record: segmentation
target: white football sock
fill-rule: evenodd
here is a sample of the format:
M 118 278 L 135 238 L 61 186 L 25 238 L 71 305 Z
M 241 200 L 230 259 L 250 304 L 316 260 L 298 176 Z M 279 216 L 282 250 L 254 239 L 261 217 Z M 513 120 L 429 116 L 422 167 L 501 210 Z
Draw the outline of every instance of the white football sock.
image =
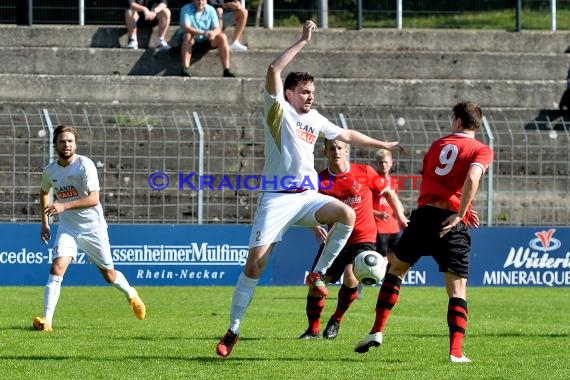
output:
M 51 325 L 53 320 L 55 309 L 57 305 L 61 290 L 61 284 L 64 276 L 59 276 L 50 274 L 48 277 L 48 280 L 44 290 L 44 314 L 47 323 Z
M 113 281 L 113 286 L 118 289 L 126 295 L 129 299 L 135 295 L 135 291 L 129 284 L 129 283 L 124 275 L 120 271 L 116 270 L 115 269 L 116 275 L 116 277 L 114 283 Z
M 315 264 L 314 272 L 319 272 L 324 274 L 331 265 L 342 249 L 345 245 L 353 229 L 353 226 L 346 225 L 342 223 L 336 222 L 328 233 L 323 250 L 316 265 Z
M 259 279 L 253 279 L 248 277 L 242 272 L 240 275 L 233 294 L 230 312 L 230 328 L 235 334 L 239 333 L 240 324 L 253 296 L 254 291 Z

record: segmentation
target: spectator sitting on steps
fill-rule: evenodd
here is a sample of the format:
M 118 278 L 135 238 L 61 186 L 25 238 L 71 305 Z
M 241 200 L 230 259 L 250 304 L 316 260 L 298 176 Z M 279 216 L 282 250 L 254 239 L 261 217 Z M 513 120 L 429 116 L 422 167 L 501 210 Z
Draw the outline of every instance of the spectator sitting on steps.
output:
M 156 49 L 169 49 L 170 45 L 165 40 L 165 35 L 170 25 L 171 13 L 166 0 L 126 0 L 125 22 L 127 29 L 129 38 L 127 48 L 130 49 L 138 49 L 137 27 L 146 28 L 151 29 L 158 25 L 158 35 L 156 45 Z
M 192 77 L 190 70 L 192 49 L 200 49 L 204 50 L 217 49 L 223 68 L 223 77 L 236 77 L 230 70 L 230 50 L 227 38 L 220 25 L 216 11 L 211 5 L 207 4 L 207 0 L 192 0 L 192 2 L 181 8 L 180 15 L 180 21 L 181 29 L 183 34 L 181 48 L 182 69 L 181 76 Z
M 234 21 L 233 23 L 235 26 L 232 41 L 230 45 L 230 51 L 235 52 L 243 52 L 247 51 L 247 46 L 246 46 L 240 42 L 241 37 L 245 29 L 248 17 L 248 11 L 242 3 L 241 0 L 208 0 L 208 4 L 212 5 L 216 10 L 223 31 L 224 29 L 224 14 L 228 14 L 232 16 Z

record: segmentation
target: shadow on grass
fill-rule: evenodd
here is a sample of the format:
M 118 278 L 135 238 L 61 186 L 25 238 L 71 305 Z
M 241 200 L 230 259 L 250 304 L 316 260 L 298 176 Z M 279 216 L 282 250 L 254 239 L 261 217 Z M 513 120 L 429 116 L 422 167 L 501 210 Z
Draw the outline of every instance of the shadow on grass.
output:
M 176 341 L 183 340 L 206 341 L 218 341 L 222 335 L 215 335 L 197 337 L 193 336 L 183 336 L 179 335 L 175 336 L 146 335 L 130 336 L 121 335 L 109 338 L 118 339 L 149 341 Z M 504 331 L 506 332 L 488 333 L 472 333 L 468 336 L 479 337 L 530 337 L 553 338 L 570 338 L 570 333 L 544 332 L 540 333 L 513 331 Z M 0 331 L 4 330 L 9 331 L 29 331 L 38 334 L 45 334 L 45 336 L 56 335 L 61 331 L 71 331 L 73 330 L 65 327 L 59 328 L 53 332 L 36 331 L 32 326 L 28 327 L 14 325 L 8 326 L 0 327 Z M 421 333 L 392 333 L 391 336 L 404 336 L 420 338 L 448 337 L 447 331 L 439 334 Z M 298 341 L 299 339 L 295 337 L 288 338 L 270 337 L 244 337 L 240 336 L 240 342 L 251 342 L 269 340 L 294 340 Z
M 214 355 L 210 356 L 181 356 L 165 355 L 145 356 L 141 355 L 117 357 L 91 356 L 83 355 L 71 355 L 67 356 L 59 355 L 50 356 L 46 355 L 32 355 L 28 356 L 22 355 L 0 355 L 0 359 L 4 360 L 43 361 L 65 361 L 70 360 L 92 362 L 122 362 L 126 360 L 131 360 L 135 361 L 142 360 L 147 361 L 149 360 L 194 362 L 203 364 L 206 363 L 221 363 L 225 362 L 238 364 L 242 363 L 259 362 L 274 362 L 272 361 L 297 363 L 307 361 L 307 357 L 281 357 L 277 358 L 249 357 L 240 356 L 238 353 L 229 358 L 222 358 Z M 350 362 L 359 363 L 363 361 L 360 358 L 366 357 L 366 354 L 356 355 L 353 358 L 349 357 L 344 358 L 342 362 Z M 407 362 L 401 359 L 383 359 L 383 364 L 399 364 Z M 331 358 L 324 357 L 317 359 L 321 362 L 325 362 L 338 363 L 338 358 L 330 357 Z
M 537 333 L 513 332 L 508 332 L 508 331 L 496 333 L 469 333 L 469 329 L 466 334 L 470 337 L 528 337 L 551 338 L 570 338 L 570 333 Z M 447 333 L 435 334 L 399 334 L 389 334 L 392 336 L 405 336 L 419 338 L 429 338 L 442 337 L 446 337 L 449 335 Z

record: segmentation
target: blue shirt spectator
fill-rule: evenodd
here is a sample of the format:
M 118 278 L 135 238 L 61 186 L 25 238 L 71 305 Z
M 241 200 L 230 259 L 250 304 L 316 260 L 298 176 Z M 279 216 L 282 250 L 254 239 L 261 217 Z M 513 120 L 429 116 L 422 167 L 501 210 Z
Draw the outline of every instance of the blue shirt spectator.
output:
M 183 29 L 187 26 L 204 31 L 213 30 L 220 27 L 219 20 L 215 8 L 209 4 L 205 4 L 203 11 L 198 11 L 194 3 L 190 3 L 181 8 L 180 15 L 180 24 Z M 194 38 L 196 42 L 204 42 L 207 37 L 203 34 L 201 35 L 195 35 Z
M 215 8 L 208 4 L 206 0 L 192 0 L 192 3 L 182 7 L 180 15 L 181 25 L 180 29 L 182 33 L 181 54 L 182 67 L 181 76 L 191 77 L 190 67 L 192 60 L 193 49 L 198 49 L 205 51 L 212 49 L 217 49 L 223 68 L 223 77 L 236 77 L 230 70 L 230 49 L 227 37 L 223 32 Z

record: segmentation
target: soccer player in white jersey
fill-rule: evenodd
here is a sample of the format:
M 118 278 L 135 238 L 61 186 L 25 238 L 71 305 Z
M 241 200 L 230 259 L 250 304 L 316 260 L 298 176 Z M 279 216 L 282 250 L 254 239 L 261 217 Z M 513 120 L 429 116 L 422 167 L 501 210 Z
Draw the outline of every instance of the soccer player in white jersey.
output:
M 237 342 L 240 325 L 273 248 L 290 226 L 299 225 L 310 227 L 325 224 L 333 225 L 328 234 L 320 259 L 306 279 L 306 283 L 321 296 L 326 297 L 328 292 L 323 279 L 324 274 L 345 244 L 352 231 L 355 221 L 355 213 L 349 206 L 334 198 L 318 192 L 318 176 L 314 166 L 314 147 L 319 135 L 331 140 L 337 139 L 347 143 L 374 148 L 401 149 L 397 142 L 384 142 L 376 140 L 356 131 L 343 129 L 335 125 L 315 110 L 311 109 L 315 96 L 314 78 L 310 73 L 296 72 L 290 73 L 283 84 L 280 74 L 310 40 L 316 24 L 309 20 L 304 23 L 301 38 L 278 56 L 268 67 L 264 95 L 264 114 L 265 160 L 261 183 L 261 193 L 249 240 L 249 254 L 243 271 L 240 275 L 231 302 L 229 328 L 217 345 L 217 355 L 227 357 Z
M 77 133 L 74 127 L 60 125 L 54 130 L 53 143 L 59 159 L 46 166 L 43 171 L 40 194 L 41 220 L 42 225 L 40 237 L 47 244 L 51 237 L 49 218 L 56 215 L 59 219 L 59 225 L 53 248 L 53 260 L 44 295 L 44 315 L 33 320 L 35 330 L 52 331 L 53 317 L 58 300 L 64 275 L 69 265 L 76 257 L 79 249 L 85 252 L 89 259 L 96 264 L 104 279 L 122 292 L 126 297 L 137 319 L 145 319 L 146 307 L 134 288 L 130 286 L 124 275 L 119 271 L 114 269 L 107 230 L 107 226 L 99 199 L 100 188 L 95 165 L 89 158 L 76 154 L 76 145 Z M 50 199 L 50 190 L 53 190 L 54 200 Z

